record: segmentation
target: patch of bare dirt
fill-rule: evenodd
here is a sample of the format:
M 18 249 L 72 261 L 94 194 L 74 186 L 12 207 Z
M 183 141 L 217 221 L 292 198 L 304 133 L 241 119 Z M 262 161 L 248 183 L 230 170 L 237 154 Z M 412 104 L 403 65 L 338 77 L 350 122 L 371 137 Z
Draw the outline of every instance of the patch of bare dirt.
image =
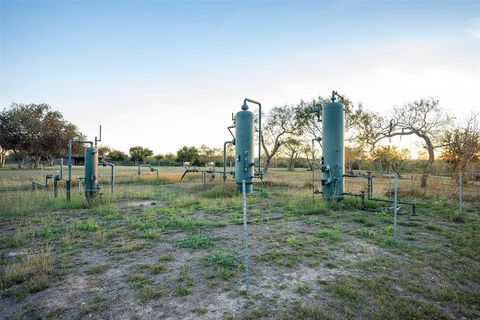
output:
M 116 203 L 119 208 L 122 209 L 138 207 L 141 207 L 146 208 L 152 206 L 156 206 L 160 207 L 164 206 L 164 202 L 159 200 L 121 200 Z

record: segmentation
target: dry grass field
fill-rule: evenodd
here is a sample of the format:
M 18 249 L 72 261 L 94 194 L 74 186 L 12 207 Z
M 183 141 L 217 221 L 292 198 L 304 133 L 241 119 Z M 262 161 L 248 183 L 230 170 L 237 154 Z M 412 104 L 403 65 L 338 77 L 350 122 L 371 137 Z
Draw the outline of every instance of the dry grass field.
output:
M 429 190 L 422 191 L 413 175 L 405 175 L 399 182 L 399 199 L 416 202 L 417 214 L 412 216 L 408 210 L 400 210 L 397 242 L 392 239 L 393 218 L 390 204 L 367 202 L 371 212 L 363 211 L 357 198 L 347 197 L 341 202 L 325 202 L 318 196 L 313 197 L 310 188 L 311 172 L 272 170 L 263 187 L 256 185 L 254 194 L 248 196 L 249 291 L 245 291 L 242 215 L 241 197 L 232 183 L 222 184 L 218 175 L 214 183 L 202 184 L 199 174 L 190 174 L 180 183 L 182 168 L 160 168 L 159 179 L 146 168 L 138 178 L 135 168 L 119 167 L 117 173 L 117 191 L 113 196 L 108 193 L 109 170 L 102 171 L 103 196 L 89 203 L 77 192 L 68 203 L 63 192 L 55 199 L 51 189 L 0 192 L 0 319 L 341 319 L 472 319 L 480 317 L 480 191 L 479 181 L 467 182 L 463 210 L 459 211 L 456 178 L 431 176 Z M 13 188 L 31 184 L 32 171 L 0 170 L 0 188 Z M 390 199 L 393 179 L 379 177 L 374 180 L 374 195 Z M 346 191 L 364 190 L 364 181 L 346 180 Z M 79 177 L 82 172 L 75 168 L 74 174 Z

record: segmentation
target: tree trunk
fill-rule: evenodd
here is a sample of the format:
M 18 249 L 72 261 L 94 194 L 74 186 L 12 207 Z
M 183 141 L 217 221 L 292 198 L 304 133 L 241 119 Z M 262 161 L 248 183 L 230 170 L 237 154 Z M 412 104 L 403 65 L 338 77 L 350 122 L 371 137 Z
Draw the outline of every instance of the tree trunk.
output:
M 294 161 L 290 159 L 288 163 L 288 165 L 287 170 L 289 171 L 293 171 L 295 170 L 293 162 Z
M 295 170 L 294 163 L 294 155 L 293 155 L 291 156 L 290 156 L 287 169 L 289 170 L 287 171 L 293 171 Z
M 314 169 L 313 158 L 311 162 L 308 156 L 308 153 L 306 153 L 306 157 L 308 168 L 309 166 L 310 171 L 313 171 Z
M 394 164 L 393 162 L 391 166 L 393 171 L 397 174 L 398 178 L 402 178 L 401 173 L 400 175 L 399 170 L 397 167 L 396 169 Z
M 263 148 L 265 155 L 264 168 L 264 172 L 262 173 L 266 174 L 271 164 L 271 161 L 278 151 L 281 145 L 276 143 L 270 153 L 268 151 L 263 144 Z
M 21 169 L 25 162 L 25 157 L 21 157 L 23 158 L 17 158 L 16 160 L 18 168 L 19 169 Z
M 34 160 L 34 165 L 33 169 L 38 169 L 40 164 L 41 158 L 39 157 L 35 157 Z
M 267 155 L 265 158 L 264 163 L 263 174 L 266 175 L 270 166 L 272 158 L 270 155 Z
M 432 143 L 430 140 L 427 136 L 422 136 L 426 143 L 427 149 L 429 156 L 429 158 L 425 167 L 423 171 L 421 182 L 421 188 L 426 188 L 427 186 L 427 180 L 431 172 L 431 168 L 434 162 L 434 148 Z

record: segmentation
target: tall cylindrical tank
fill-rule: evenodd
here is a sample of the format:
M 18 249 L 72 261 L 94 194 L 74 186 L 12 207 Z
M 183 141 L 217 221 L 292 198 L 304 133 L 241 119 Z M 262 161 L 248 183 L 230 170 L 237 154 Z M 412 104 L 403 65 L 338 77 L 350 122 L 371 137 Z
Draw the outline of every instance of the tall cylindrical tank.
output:
M 323 196 L 328 199 L 329 198 L 341 199 L 343 191 L 344 159 L 344 104 L 337 102 L 330 102 L 323 107 L 322 114 L 322 127 L 323 131 L 322 148 L 322 186 Z
M 245 180 L 246 184 L 246 192 L 248 193 L 252 192 L 252 184 L 254 160 L 254 118 L 254 114 L 248 110 L 248 106 L 246 104 L 242 106 L 242 110 L 237 113 L 235 117 L 235 126 L 236 130 L 235 139 L 236 160 L 235 165 L 235 180 L 240 192 L 242 189 L 242 180 Z
M 88 199 L 94 197 L 99 188 L 98 183 L 98 176 L 99 178 L 98 169 L 98 150 L 94 147 L 87 147 L 85 150 L 85 162 L 84 166 L 85 172 L 84 174 L 85 194 Z

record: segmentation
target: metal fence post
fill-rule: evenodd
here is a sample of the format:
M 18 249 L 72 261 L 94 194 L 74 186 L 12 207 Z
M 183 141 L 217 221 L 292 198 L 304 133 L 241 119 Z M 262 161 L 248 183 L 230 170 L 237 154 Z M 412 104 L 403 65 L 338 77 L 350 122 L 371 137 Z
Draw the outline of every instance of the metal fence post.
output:
M 460 212 L 461 214 L 463 209 L 462 207 L 463 203 L 462 205 L 463 195 L 462 196 L 463 189 L 462 191 L 463 183 L 463 172 L 460 172 L 459 175 L 459 206 Z
M 243 219 L 243 223 L 244 257 L 244 276 L 246 293 L 248 294 L 249 288 L 249 277 L 248 262 L 249 258 L 248 245 L 248 240 L 247 217 L 247 205 L 246 188 L 246 184 L 245 180 L 242 180 L 242 189 Z
M 393 233 L 393 237 L 396 242 L 397 238 L 397 212 L 398 208 L 397 203 L 398 183 L 398 175 L 395 175 L 394 182 L 394 205 L 393 209 L 394 213 L 394 220 Z

